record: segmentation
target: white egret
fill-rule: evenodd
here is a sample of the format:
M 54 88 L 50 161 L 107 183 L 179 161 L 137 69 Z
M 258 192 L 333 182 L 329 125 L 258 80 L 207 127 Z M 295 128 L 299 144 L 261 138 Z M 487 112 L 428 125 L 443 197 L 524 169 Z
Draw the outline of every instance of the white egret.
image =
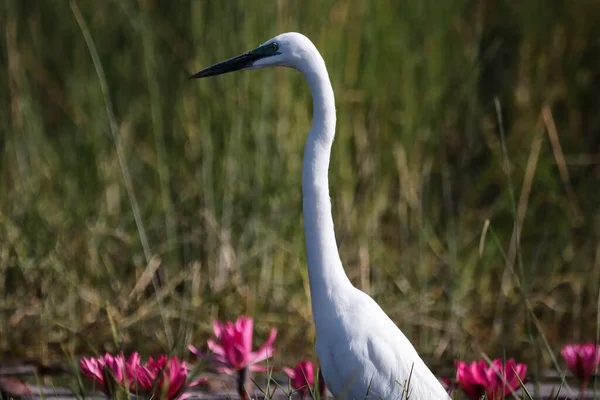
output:
M 300 33 L 284 33 L 268 41 L 251 51 L 206 68 L 190 77 L 202 78 L 240 70 L 276 66 L 291 67 L 303 73 L 309 85 L 313 100 L 313 123 L 305 146 L 302 173 L 302 186 L 305 239 L 313 314 L 316 330 L 316 350 L 326 384 L 337 399 L 351 399 L 376 398 L 388 400 L 406 399 L 421 400 L 450 399 L 443 387 L 422 360 L 409 340 L 371 297 L 353 286 L 344 271 L 337 248 L 329 195 L 328 176 L 331 148 L 334 140 L 336 121 L 334 94 L 323 58 L 310 40 Z

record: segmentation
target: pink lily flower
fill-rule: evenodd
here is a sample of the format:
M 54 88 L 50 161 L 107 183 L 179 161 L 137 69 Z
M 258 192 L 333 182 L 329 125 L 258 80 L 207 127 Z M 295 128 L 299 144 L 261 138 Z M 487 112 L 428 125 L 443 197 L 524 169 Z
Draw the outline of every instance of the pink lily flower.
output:
M 561 354 L 574 375 L 581 381 L 588 380 L 595 372 L 597 366 L 600 361 L 600 347 L 592 343 L 587 344 L 574 344 L 565 346 L 561 351 Z
M 249 371 L 266 371 L 265 367 L 256 365 L 272 356 L 276 348 L 272 346 L 277 334 L 277 329 L 273 328 L 266 342 L 255 353 L 252 350 L 253 326 L 253 318 L 241 316 L 235 322 L 227 321 L 223 323 L 214 320 L 213 329 L 217 340 L 207 340 L 208 347 L 214 355 L 212 359 L 217 365 L 217 371 L 221 373 L 225 373 L 229 375 L 235 375 L 241 370 L 248 368 Z M 205 354 L 191 344 L 187 347 L 191 352 L 199 357 L 205 357 Z
M 294 369 L 287 367 L 282 368 L 284 372 L 288 375 L 291 380 L 292 385 L 299 393 L 301 398 L 305 397 L 306 393 L 308 393 L 310 388 L 314 385 L 314 367 L 312 362 L 307 360 L 302 361 L 298 362 Z
M 457 369 L 456 379 L 462 390 L 470 400 L 476 400 L 487 393 L 488 400 L 499 400 L 503 399 L 510 394 L 520 386 L 519 377 L 523 382 L 528 367 L 524 364 L 516 364 L 514 359 L 509 359 L 504 365 L 501 359 L 495 359 L 489 367 L 485 360 L 468 364 L 461 361 L 455 362 Z
M 131 367 L 130 374 L 133 378 L 131 389 L 132 393 L 140 392 L 148 395 L 152 394 L 155 399 L 175 400 L 173 399 L 183 400 L 191 395 L 182 392 L 188 388 L 206 382 L 206 378 L 202 379 L 186 384 L 188 375 L 188 369 L 184 361 L 179 361 L 176 356 L 169 359 L 164 355 L 155 360 L 151 356 L 145 365 L 138 364 Z
M 120 354 L 116 356 L 112 356 L 109 352 L 102 356 L 98 357 L 82 358 L 80 361 L 80 371 L 92 381 L 96 385 L 108 395 L 113 394 L 117 386 L 121 386 L 125 377 L 126 367 L 126 363 L 124 355 Z M 139 362 L 139 354 L 133 353 L 130 357 L 129 362 Z
M 188 369 L 184 362 L 180 362 L 176 357 L 169 359 L 164 355 L 155 360 L 150 356 L 146 364 L 142 365 L 139 353 L 132 353 L 127 361 L 122 353 L 116 356 L 107 353 L 100 357 L 83 358 L 80 362 L 81 372 L 112 398 L 118 387 L 133 394 L 143 393 L 148 395 L 152 394 L 154 398 L 168 400 L 182 400 L 190 396 L 184 393 L 184 389 L 206 382 L 206 378 L 187 384 Z
M 139 364 L 132 366 L 128 373 L 132 377 L 131 388 L 131 392 L 140 392 L 148 394 L 151 393 L 154 387 L 154 383 L 160 373 L 165 366 L 167 358 L 164 355 L 155 360 L 150 356 L 146 364 Z
M 600 347 L 592 343 L 586 344 L 574 344 L 565 346 L 560 352 L 574 376 L 578 378 L 580 382 L 582 395 L 585 390 L 588 381 L 594 374 L 597 366 L 600 365 Z

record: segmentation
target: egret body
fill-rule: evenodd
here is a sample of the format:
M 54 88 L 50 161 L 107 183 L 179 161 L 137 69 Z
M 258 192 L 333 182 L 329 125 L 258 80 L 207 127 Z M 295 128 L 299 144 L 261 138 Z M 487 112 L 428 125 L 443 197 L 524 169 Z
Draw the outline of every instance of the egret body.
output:
M 335 134 L 336 116 L 334 94 L 323 58 L 310 40 L 300 33 L 284 33 L 266 42 L 254 50 L 204 69 L 191 77 L 196 78 L 208 77 L 238 70 L 276 66 L 291 67 L 303 73 L 309 85 L 313 100 L 313 123 L 305 146 L 302 173 L 303 211 L 306 249 L 313 314 L 316 330 L 316 350 L 326 384 L 337 399 L 361 399 L 367 398 L 393 400 L 401 399 L 426 400 L 450 399 L 445 390 L 422 360 L 409 340 L 371 297 L 353 286 L 344 271 L 337 248 L 328 187 L 328 172 L 331 150 Z

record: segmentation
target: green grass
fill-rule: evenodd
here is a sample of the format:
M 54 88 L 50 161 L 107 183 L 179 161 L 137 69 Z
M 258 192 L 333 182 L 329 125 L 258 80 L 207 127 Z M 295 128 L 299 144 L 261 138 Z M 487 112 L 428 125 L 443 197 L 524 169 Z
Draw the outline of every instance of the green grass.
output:
M 506 354 L 539 366 L 552 365 L 550 353 L 566 341 L 588 341 L 596 338 L 600 273 L 599 110 L 600 66 L 598 46 L 600 11 L 595 1 L 560 2 L 549 8 L 541 1 L 476 3 L 462 0 L 406 2 L 388 0 L 288 1 L 138 1 L 76 2 L 87 29 L 80 27 L 68 1 L 27 3 L 6 0 L 1 8 L 0 76 L 7 86 L 0 101 L 0 356 L 48 359 L 103 350 L 175 351 L 183 354 L 186 343 L 204 344 L 214 318 L 231 319 L 242 313 L 254 316 L 259 339 L 273 326 L 279 327 L 277 363 L 312 356 L 314 339 L 303 244 L 300 179 L 303 144 L 311 122 L 311 99 L 303 77 L 291 70 L 248 71 L 200 81 L 187 81 L 187 76 L 205 66 L 250 49 L 282 31 L 298 30 L 310 37 L 325 56 L 336 95 L 339 123 L 329 172 L 334 216 L 342 260 L 353 283 L 371 293 L 425 356 L 444 360 Z

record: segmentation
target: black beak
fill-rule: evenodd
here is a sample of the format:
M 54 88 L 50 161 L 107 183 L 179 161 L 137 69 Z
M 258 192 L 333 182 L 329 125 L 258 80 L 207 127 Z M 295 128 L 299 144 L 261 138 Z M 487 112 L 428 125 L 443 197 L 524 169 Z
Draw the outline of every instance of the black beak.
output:
M 191 79 L 214 76 L 243 69 L 249 67 L 257 60 L 264 56 L 250 52 L 243 54 L 221 62 L 206 68 L 189 77 Z

